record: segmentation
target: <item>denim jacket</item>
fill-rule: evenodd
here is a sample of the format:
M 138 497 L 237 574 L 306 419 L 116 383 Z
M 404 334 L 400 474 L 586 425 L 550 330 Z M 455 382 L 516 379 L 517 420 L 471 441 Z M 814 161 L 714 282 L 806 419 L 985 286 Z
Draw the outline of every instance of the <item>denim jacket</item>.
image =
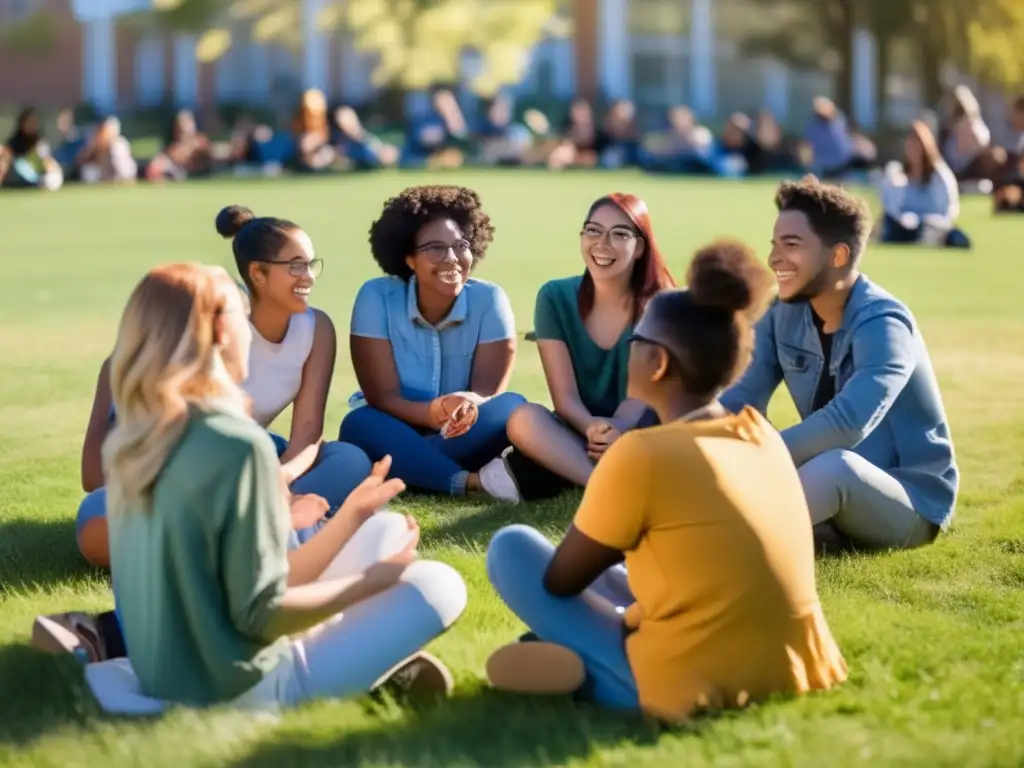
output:
M 810 412 L 825 361 L 809 304 L 776 302 L 757 325 L 753 361 L 739 381 L 722 396 L 723 405 L 735 411 L 747 404 L 764 413 L 778 385 L 784 380 L 803 421 L 781 432 L 797 466 L 829 450 L 851 450 L 892 475 L 906 490 L 918 514 L 935 524 L 946 528 L 952 516 L 960 480 L 949 428 L 933 367 L 914 318 L 907 307 L 863 275 L 855 283 L 838 330 L 834 333 L 829 373 L 835 377 L 836 395 L 823 409 Z

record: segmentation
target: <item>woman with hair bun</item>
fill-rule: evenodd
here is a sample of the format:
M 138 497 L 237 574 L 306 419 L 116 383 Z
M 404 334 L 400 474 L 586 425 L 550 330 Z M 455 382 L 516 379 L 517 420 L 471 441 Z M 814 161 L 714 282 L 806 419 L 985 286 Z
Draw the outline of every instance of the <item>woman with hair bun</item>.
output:
M 689 270 L 686 290 L 662 291 L 651 300 L 631 337 L 628 394 L 656 411 L 662 424 L 621 436 L 596 466 L 570 529 L 556 549 L 535 529 L 515 524 L 496 533 L 486 557 L 489 579 L 506 604 L 532 631 L 529 636 L 494 653 L 486 668 L 492 684 L 504 690 L 534 693 L 569 693 L 586 685 L 585 694 L 608 707 L 637 709 L 669 722 L 683 721 L 698 711 L 736 707 L 779 693 L 797 693 L 830 688 L 846 679 L 847 667 L 825 620 L 816 590 L 811 521 L 798 473 L 780 434 L 751 407 L 733 415 L 717 399 L 749 362 L 753 340 L 752 324 L 766 304 L 772 278 L 750 249 L 739 243 L 719 242 L 698 251 Z
M 250 298 L 253 339 L 250 351 L 249 375 L 243 386 L 250 400 L 253 418 L 266 429 L 288 406 L 293 406 L 289 440 L 273 434 L 285 481 L 293 493 L 293 520 L 300 543 L 308 540 L 321 524 L 370 473 L 371 463 L 364 452 L 351 444 L 322 441 L 326 403 L 333 374 L 337 338 L 332 321 L 323 311 L 309 307 L 310 294 L 324 263 L 316 256 L 309 236 L 292 221 L 268 217 L 255 217 L 251 210 L 238 206 L 225 207 L 216 218 L 217 233 L 231 241 L 237 269 Z M 82 455 L 82 485 L 88 493 L 77 513 L 76 535 L 81 553 L 90 563 L 104 568 L 109 565 L 105 491 L 99 449 L 115 423 L 109 390 L 109 358 L 101 368 Z

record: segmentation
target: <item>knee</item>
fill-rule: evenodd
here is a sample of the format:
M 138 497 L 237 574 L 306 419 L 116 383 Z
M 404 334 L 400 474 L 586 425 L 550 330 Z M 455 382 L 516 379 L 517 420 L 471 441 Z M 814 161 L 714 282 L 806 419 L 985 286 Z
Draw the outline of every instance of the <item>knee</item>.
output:
M 353 444 L 344 442 L 329 442 L 323 444 L 322 450 L 323 454 L 322 461 L 331 463 L 347 476 L 358 476 L 361 480 L 369 474 L 373 464 L 364 450 Z
M 465 610 L 468 600 L 466 585 L 460 574 L 448 564 L 432 561 L 416 561 L 407 567 L 400 578 L 401 582 L 413 586 L 439 617 L 444 628 L 452 626 Z
M 76 516 L 76 534 L 80 534 L 84 527 L 94 519 L 106 517 L 106 492 L 105 488 L 100 488 L 88 494 L 87 494 L 80 504 Z
M 811 459 L 798 468 L 798 473 L 805 490 L 809 488 L 815 489 L 824 486 L 840 486 L 849 476 L 857 474 L 857 466 L 863 459 L 851 451 L 843 449 L 837 449 L 820 454 Z
M 487 550 L 486 561 L 486 568 L 489 580 L 495 586 L 509 570 L 521 571 L 530 550 L 536 549 L 538 540 L 547 544 L 547 540 L 535 529 L 523 524 L 513 524 L 500 529 L 492 538 Z
M 514 410 L 509 417 L 506 424 L 506 430 L 509 440 L 517 447 L 527 443 L 536 432 L 544 420 L 551 418 L 550 412 L 542 406 L 532 403 L 525 402 Z
M 405 515 L 385 509 L 381 509 L 372 515 L 358 530 L 365 531 L 385 540 L 397 541 L 409 531 L 409 523 Z
M 350 411 L 342 420 L 339 433 L 339 442 L 363 440 L 367 434 L 371 434 L 380 412 L 369 406 L 365 405 Z
M 76 538 L 79 550 L 85 560 L 91 565 L 101 568 L 110 568 L 109 539 L 107 521 L 105 517 L 93 517 L 81 526 L 78 530 Z

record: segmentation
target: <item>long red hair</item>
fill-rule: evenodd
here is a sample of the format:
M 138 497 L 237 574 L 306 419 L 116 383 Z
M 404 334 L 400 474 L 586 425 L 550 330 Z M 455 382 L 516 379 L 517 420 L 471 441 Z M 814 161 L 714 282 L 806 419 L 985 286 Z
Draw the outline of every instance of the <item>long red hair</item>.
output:
M 589 209 L 585 221 L 589 219 L 596 210 L 607 205 L 615 206 L 627 216 L 639 236 L 643 238 L 644 248 L 642 255 L 635 260 L 630 278 L 630 289 L 634 300 L 633 317 L 638 319 L 648 301 L 661 290 L 675 287 L 676 283 L 669 271 L 656 242 L 650 217 L 646 203 L 636 195 L 615 192 L 605 196 L 594 202 Z M 585 320 L 593 310 L 595 295 L 593 279 L 588 269 L 584 275 L 578 293 L 578 309 L 581 317 Z

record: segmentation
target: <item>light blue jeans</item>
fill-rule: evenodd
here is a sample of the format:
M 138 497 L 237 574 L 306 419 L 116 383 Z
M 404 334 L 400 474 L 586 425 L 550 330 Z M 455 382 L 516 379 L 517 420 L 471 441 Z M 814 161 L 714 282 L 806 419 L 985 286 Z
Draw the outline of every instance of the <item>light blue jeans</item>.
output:
M 370 474 L 371 464 L 365 453 L 354 445 L 338 442 L 324 442 L 316 462 L 312 468 L 293 482 L 291 489 L 294 494 L 316 494 L 322 496 L 330 506 L 329 517 L 342 505 L 347 497 Z M 76 519 L 76 536 L 80 533 L 85 524 L 92 519 L 106 516 L 106 492 L 103 487 L 87 495 L 80 505 Z M 319 530 L 322 523 L 296 532 L 299 542 L 303 543 Z M 289 442 L 281 436 L 270 433 L 280 457 L 287 448 Z
M 486 565 L 489 578 L 496 591 L 509 608 L 541 640 L 561 645 L 575 652 L 583 661 L 587 674 L 584 693 L 599 704 L 615 709 L 639 709 L 639 702 L 636 684 L 625 650 L 626 629 L 621 612 L 633 602 L 623 566 L 616 566 L 607 571 L 579 596 L 568 598 L 555 597 L 546 590 L 543 583 L 545 573 L 555 552 L 554 546 L 538 531 L 525 525 L 512 525 L 497 531 L 489 546 Z

